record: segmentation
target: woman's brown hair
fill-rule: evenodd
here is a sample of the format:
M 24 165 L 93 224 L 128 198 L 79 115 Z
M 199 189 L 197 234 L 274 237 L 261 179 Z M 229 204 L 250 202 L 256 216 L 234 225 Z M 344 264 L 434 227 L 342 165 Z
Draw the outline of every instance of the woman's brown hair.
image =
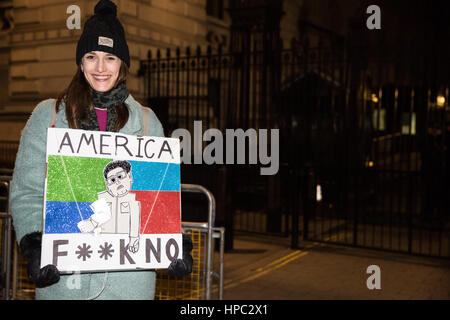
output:
M 87 120 L 88 113 L 93 111 L 93 106 L 92 89 L 86 79 L 79 65 L 77 71 L 69 85 L 58 97 L 56 103 L 56 110 L 59 111 L 60 102 L 64 101 L 66 117 L 70 128 L 79 129 L 77 118 L 83 121 Z M 128 120 L 129 114 L 127 104 L 123 103 L 116 107 L 116 115 L 117 113 L 115 128 L 116 133 L 125 125 Z M 120 68 L 118 77 L 114 86 L 115 87 L 121 82 L 126 80 L 129 73 L 127 65 L 122 62 Z

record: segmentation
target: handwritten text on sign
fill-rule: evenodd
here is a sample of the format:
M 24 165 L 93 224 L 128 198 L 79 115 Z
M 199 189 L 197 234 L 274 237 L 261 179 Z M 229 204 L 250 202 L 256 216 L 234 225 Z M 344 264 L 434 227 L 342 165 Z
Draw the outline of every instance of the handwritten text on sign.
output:
M 180 148 L 178 139 L 155 137 L 144 137 L 115 133 L 54 128 L 49 128 L 47 139 L 47 170 L 44 209 L 44 226 L 41 265 L 54 264 L 61 272 L 167 268 L 171 262 L 182 256 L 180 188 Z

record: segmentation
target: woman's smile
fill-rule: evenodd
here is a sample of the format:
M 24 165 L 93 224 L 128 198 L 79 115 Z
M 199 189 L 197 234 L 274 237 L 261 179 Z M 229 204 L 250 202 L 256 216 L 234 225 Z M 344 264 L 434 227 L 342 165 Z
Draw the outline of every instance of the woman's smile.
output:
M 111 76 L 103 76 L 93 75 L 93 77 L 96 81 L 103 82 L 108 80 Z
M 112 54 L 100 51 L 93 51 L 86 53 L 83 57 L 81 67 L 87 81 L 94 90 L 100 92 L 106 92 L 112 89 L 115 85 L 120 71 L 121 61 L 118 57 Z

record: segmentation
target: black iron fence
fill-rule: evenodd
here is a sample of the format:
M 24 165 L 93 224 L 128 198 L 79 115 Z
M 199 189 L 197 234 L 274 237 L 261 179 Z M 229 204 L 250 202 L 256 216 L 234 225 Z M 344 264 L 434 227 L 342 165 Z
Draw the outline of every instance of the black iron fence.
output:
M 318 164 L 317 159 L 313 159 L 303 176 L 309 182 L 309 197 L 302 197 L 307 207 L 304 211 L 302 228 L 306 239 L 338 243 L 431 256 L 450 257 L 449 172 L 449 157 L 448 87 L 439 91 L 421 87 L 395 87 L 387 86 L 379 89 L 376 95 L 367 97 L 366 102 L 361 101 L 366 117 L 358 126 L 344 126 L 344 131 L 352 134 L 336 138 L 335 142 L 343 145 L 342 150 L 359 149 L 359 163 L 350 163 L 345 158 L 341 166 Z M 366 127 L 371 128 L 368 133 Z
M 289 70 L 298 77 L 281 91 L 280 106 L 288 145 L 298 146 L 295 150 L 286 147 L 284 156 L 293 181 L 295 193 L 287 197 L 293 219 L 293 234 L 297 235 L 302 231 L 304 239 L 441 257 L 450 257 L 449 175 L 449 149 L 450 112 L 448 105 L 449 82 L 437 84 L 426 76 L 434 72 L 425 72 L 419 82 L 413 71 L 407 78 L 390 60 L 366 59 L 362 64 L 360 60 L 346 60 L 348 53 L 343 53 L 343 59 L 330 58 L 332 50 L 312 49 L 302 52 L 298 65 Z M 298 245 L 297 238 L 293 236 L 293 246 Z M 445 72 L 447 66 L 442 66 L 441 72 Z
M 428 255 L 450 257 L 450 242 L 448 158 L 449 128 L 448 84 L 431 81 L 437 73 L 421 64 L 419 68 L 399 68 L 397 62 L 379 57 L 369 59 L 368 50 L 338 48 L 311 48 L 294 46 L 290 50 L 258 51 L 227 53 L 209 48 L 203 52 L 198 47 L 193 54 L 190 49 L 150 53 L 148 60 L 141 62 L 140 74 L 144 76 L 147 101 L 161 119 L 168 135 L 177 128 L 185 128 L 195 137 L 194 121 L 201 121 L 202 132 L 214 127 L 224 134 L 227 129 L 270 129 L 279 129 L 279 170 L 275 176 L 261 176 L 259 169 L 262 164 L 251 165 L 246 153 L 246 164 L 186 164 L 182 166 L 182 177 L 186 183 L 200 183 L 209 187 L 218 197 L 218 222 L 226 225 L 229 241 L 234 230 L 292 235 L 292 246 L 297 247 L 299 238 Z M 202 150 L 212 141 L 200 141 L 196 148 Z
M 174 129 L 186 128 L 192 136 L 190 164 L 182 165 L 182 178 L 184 182 L 194 181 L 208 187 L 218 198 L 217 222 L 226 227 L 227 249 L 231 246 L 233 230 L 260 232 L 270 232 L 287 235 L 289 231 L 279 219 L 279 176 L 261 176 L 260 171 L 261 163 L 250 165 L 250 147 L 247 140 L 245 161 L 240 161 L 236 152 L 231 160 L 223 153 L 223 160 L 210 164 L 196 161 L 210 142 L 204 140 L 203 133 L 212 128 L 219 130 L 223 135 L 223 150 L 216 150 L 225 152 L 226 129 L 241 129 L 250 135 L 250 130 L 254 130 L 254 137 L 258 142 L 260 129 L 271 129 L 276 121 L 272 97 L 276 94 L 271 90 L 279 88 L 277 69 L 273 69 L 273 60 L 279 58 L 267 52 L 259 52 L 251 55 L 240 53 L 223 53 L 220 47 L 214 53 L 210 46 L 202 52 L 199 47 L 193 52 L 188 48 L 182 54 L 180 49 L 163 53 L 159 50 L 155 53 L 149 52 L 149 59 L 141 62 L 140 74 L 144 76 L 147 100 L 148 105 L 154 109 L 164 126 L 166 135 L 171 135 Z M 189 215 L 189 210 L 184 210 L 183 215 Z M 267 148 L 270 152 L 270 137 Z M 195 221 L 195 212 L 191 218 Z M 233 146 L 234 152 L 238 146 Z

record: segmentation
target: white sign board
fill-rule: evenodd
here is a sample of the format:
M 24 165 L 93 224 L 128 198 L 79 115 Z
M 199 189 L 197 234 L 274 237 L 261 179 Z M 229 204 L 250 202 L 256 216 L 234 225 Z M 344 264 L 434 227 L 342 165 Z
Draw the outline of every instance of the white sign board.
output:
M 182 256 L 180 176 L 180 148 L 179 139 L 155 137 L 141 137 L 117 133 L 56 128 L 49 128 L 47 138 L 47 171 L 45 185 L 43 240 L 42 244 L 41 265 L 54 264 L 60 272 L 147 269 L 167 268 L 172 261 Z

